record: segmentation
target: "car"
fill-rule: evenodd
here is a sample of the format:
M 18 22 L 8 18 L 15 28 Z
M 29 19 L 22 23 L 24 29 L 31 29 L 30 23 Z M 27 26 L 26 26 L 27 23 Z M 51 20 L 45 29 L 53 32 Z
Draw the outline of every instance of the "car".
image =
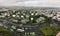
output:
M 17 29 L 18 32 L 24 32 L 24 30 L 22 29 Z

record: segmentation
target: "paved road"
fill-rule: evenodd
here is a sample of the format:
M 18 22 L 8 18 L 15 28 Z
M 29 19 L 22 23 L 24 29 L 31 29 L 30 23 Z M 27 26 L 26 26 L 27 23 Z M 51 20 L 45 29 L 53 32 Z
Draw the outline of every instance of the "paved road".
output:
M 44 35 L 40 30 L 40 33 L 38 29 L 44 26 L 50 26 L 49 23 L 45 23 L 41 24 L 39 22 L 39 24 L 34 26 L 28 25 L 24 25 L 21 27 L 28 28 L 32 28 L 30 29 L 26 29 L 28 30 L 24 29 L 26 33 L 27 32 L 37 32 L 35 33 L 39 36 L 44 36 Z M 9 21 L 3 20 L 5 22 L 10 24 L 7 25 L 12 24 L 11 25 L 19 26 L 19 24 L 16 24 Z M 14 32 L 14 35 L 17 36 L 15 35 L 20 36 L 20 33 L 16 34 L 18 32 Z M 55 24 L 55 22 L 52 23 Z M 3 22 L 3 24 L 4 24 L 4 23 Z M 6 26 L 6 25 L 5 24 L 5 26 Z M 7 26 L 7 27 L 8 27 L 9 26 Z M 23 34 L 24 34 L 24 33 L 23 32 Z M 21 34 L 21 36 L 22 36 L 22 35 Z

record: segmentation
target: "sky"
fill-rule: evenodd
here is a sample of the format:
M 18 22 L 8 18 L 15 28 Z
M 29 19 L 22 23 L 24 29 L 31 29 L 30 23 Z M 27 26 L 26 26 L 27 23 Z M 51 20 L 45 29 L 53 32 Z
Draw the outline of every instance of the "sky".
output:
M 20 6 L 33 7 L 60 7 L 60 0 L 0 0 L 0 6 Z

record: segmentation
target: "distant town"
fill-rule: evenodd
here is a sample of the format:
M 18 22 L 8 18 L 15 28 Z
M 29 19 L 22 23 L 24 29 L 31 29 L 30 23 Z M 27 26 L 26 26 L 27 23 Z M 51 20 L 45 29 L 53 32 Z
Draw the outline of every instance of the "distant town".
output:
M 1 27 L 0 31 L 1 31 L 0 35 L 2 36 L 58 36 L 58 34 L 60 31 L 60 9 L 58 8 L 12 8 L 14 9 L 10 8 L 0 8 L 0 29 Z M 3 35 L 3 34 L 4 34 L 5 35 Z

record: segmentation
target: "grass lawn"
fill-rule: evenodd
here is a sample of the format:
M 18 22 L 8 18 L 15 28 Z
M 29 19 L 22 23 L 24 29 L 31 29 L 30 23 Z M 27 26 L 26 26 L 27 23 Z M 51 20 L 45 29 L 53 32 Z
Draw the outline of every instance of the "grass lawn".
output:
M 52 35 L 53 33 L 52 29 L 49 27 L 45 27 L 41 28 L 41 31 L 46 35 Z
M 0 27 L 0 36 L 12 36 L 12 32 L 2 27 Z
M 48 26 L 40 28 L 40 32 L 41 30 L 45 36 L 55 36 L 59 31 L 60 33 L 60 26 L 49 27 Z

